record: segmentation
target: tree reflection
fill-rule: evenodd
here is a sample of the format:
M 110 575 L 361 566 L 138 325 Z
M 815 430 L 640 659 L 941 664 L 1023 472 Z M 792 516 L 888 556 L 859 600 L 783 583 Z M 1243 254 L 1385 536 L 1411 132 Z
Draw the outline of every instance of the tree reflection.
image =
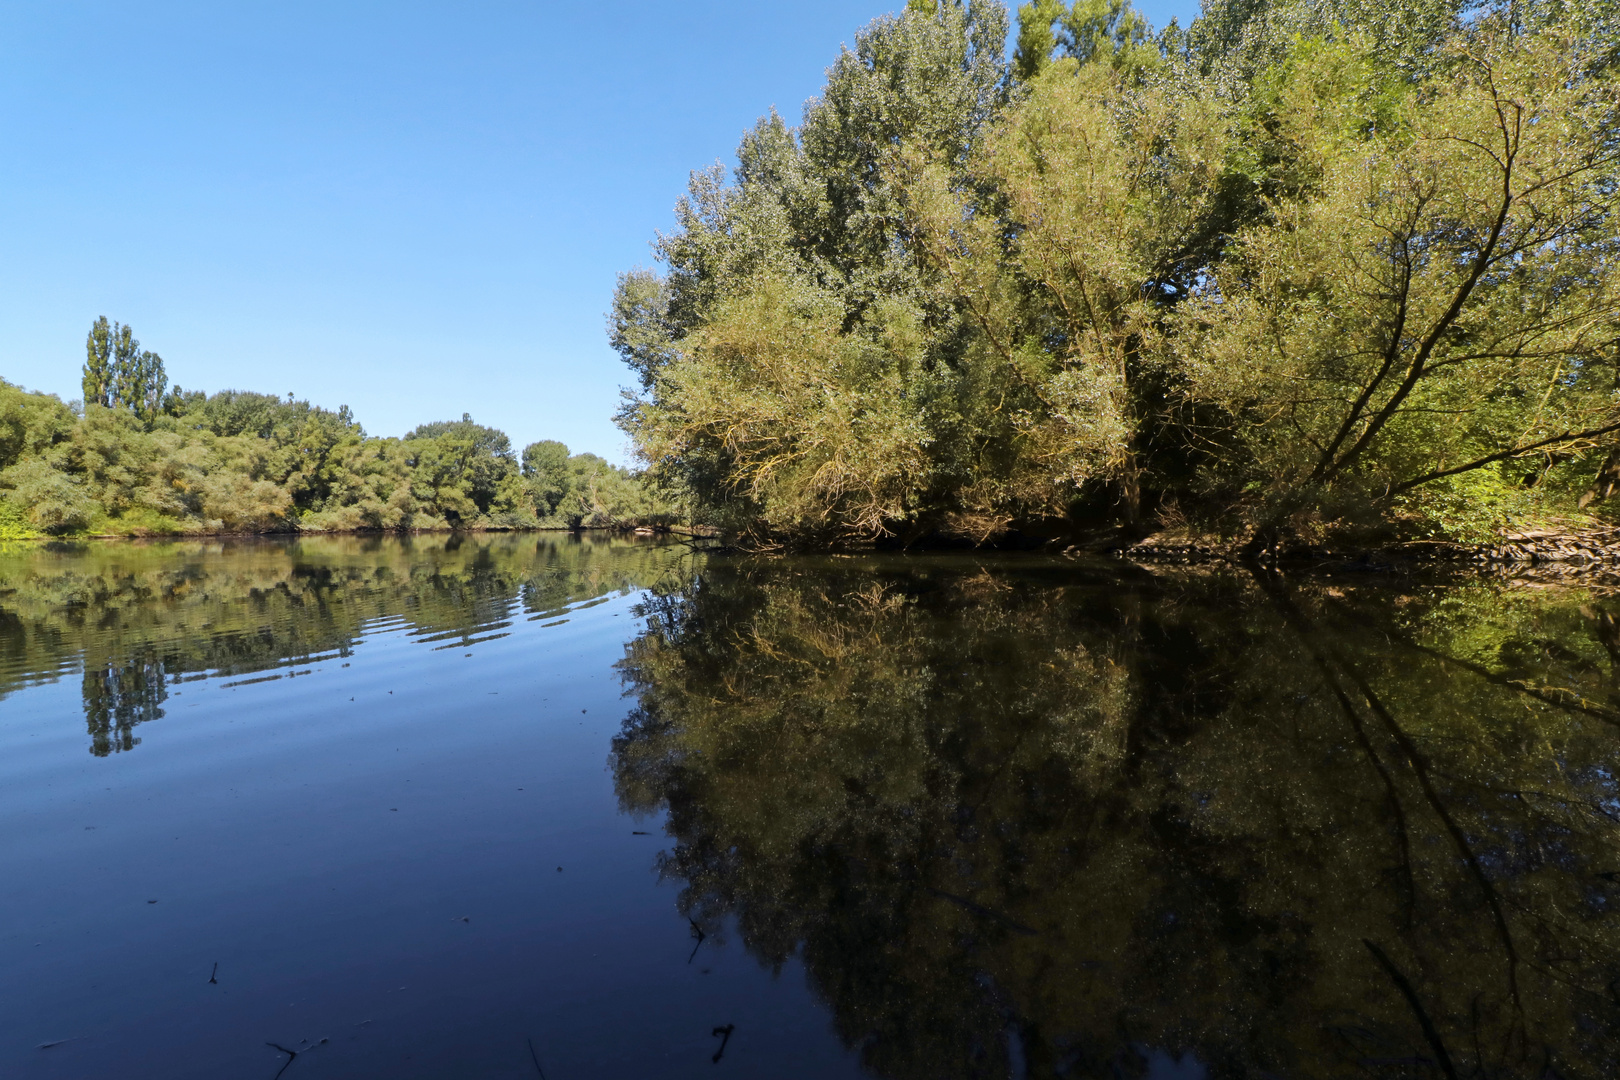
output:
M 136 725 L 165 715 L 161 706 L 167 697 L 166 674 L 161 663 L 150 659 L 138 659 L 116 667 L 110 664 L 85 671 L 83 677 L 83 699 L 88 731 L 91 738 L 91 753 L 97 757 L 130 750 L 139 742 L 132 732 Z
M 0 550 L 0 698 L 20 687 L 82 671 L 83 702 L 93 755 L 104 756 L 136 747 L 135 726 L 162 717 L 168 683 L 187 677 L 244 676 L 351 655 L 360 640 L 380 628 L 402 628 L 425 648 L 464 648 L 506 633 L 517 619 L 554 617 L 574 604 L 651 585 L 679 570 L 678 549 L 615 538 L 545 534 L 414 537 L 346 537 L 139 544 L 25 545 Z
M 842 1035 L 875 1074 L 892 1077 L 1140 1076 L 1154 1058 L 1192 1053 L 1211 1076 L 1600 1076 L 1620 1071 L 1620 792 L 1614 772 L 1620 733 L 1610 602 L 1589 593 L 1535 591 L 1488 585 L 1418 587 L 1076 570 L 1066 565 L 928 560 L 711 562 L 700 579 L 647 602 L 648 631 L 629 648 L 623 670 L 640 703 L 614 744 L 612 765 L 627 810 L 669 813 L 662 873 L 683 883 L 680 906 L 712 935 L 733 924 L 749 951 L 771 966 L 801 954 Z

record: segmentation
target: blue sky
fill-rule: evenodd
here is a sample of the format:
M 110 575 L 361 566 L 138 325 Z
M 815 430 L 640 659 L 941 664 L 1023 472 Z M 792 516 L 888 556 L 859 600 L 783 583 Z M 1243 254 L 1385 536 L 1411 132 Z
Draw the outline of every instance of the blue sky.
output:
M 351 406 L 371 434 L 400 434 L 419 423 L 469 414 L 509 432 L 516 446 L 548 437 L 625 462 L 625 440 L 609 420 L 629 376 L 605 342 L 602 326 L 617 271 L 650 262 L 649 241 L 671 218 L 689 171 L 731 157 L 740 133 L 771 106 L 793 119 L 855 30 L 903 1 L 810 3 L 317 3 L 13 0 L 0 6 L 0 378 L 74 399 L 88 324 L 100 314 L 132 325 L 145 346 L 164 355 L 170 379 L 188 388 L 258 390 Z M 1196 0 L 1149 0 L 1138 5 L 1156 25 L 1196 13 Z

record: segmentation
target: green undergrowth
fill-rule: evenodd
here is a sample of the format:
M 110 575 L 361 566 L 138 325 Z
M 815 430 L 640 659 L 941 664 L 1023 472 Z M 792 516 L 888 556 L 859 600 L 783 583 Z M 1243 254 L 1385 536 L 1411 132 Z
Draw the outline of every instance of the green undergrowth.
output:
M 9 501 L 0 498 L 0 542 L 26 540 L 38 538 L 42 535 L 28 523 L 21 510 Z

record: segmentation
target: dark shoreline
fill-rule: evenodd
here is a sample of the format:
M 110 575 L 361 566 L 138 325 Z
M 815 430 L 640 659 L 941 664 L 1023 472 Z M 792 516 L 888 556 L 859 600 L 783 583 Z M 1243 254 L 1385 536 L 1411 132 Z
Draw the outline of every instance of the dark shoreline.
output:
M 1146 565 L 1261 567 L 1306 572 L 1486 571 L 1565 581 L 1583 574 L 1620 578 L 1620 527 L 1596 527 L 1574 530 L 1539 529 L 1505 534 L 1492 541 L 1472 544 L 1439 540 L 1415 540 L 1363 545 L 1293 545 L 1257 552 L 1240 540 L 1154 533 L 1142 538 L 1112 531 L 1063 542 L 997 544 L 965 548 L 959 544 L 922 542 L 901 547 L 912 552 L 976 550 L 1001 553 L 1058 554 L 1071 559 L 1106 557 Z M 483 536 L 530 534 L 600 535 L 708 542 L 706 550 L 772 554 L 774 550 L 732 546 L 711 532 L 680 526 L 662 527 L 512 528 L 234 532 L 194 532 L 138 535 L 106 534 L 17 538 L 0 543 L 68 545 L 95 542 L 159 543 L 345 537 Z M 778 554 L 853 550 L 849 548 L 775 549 Z M 878 544 L 860 548 L 879 551 L 891 545 Z
M 273 539 L 315 537 L 392 537 L 470 535 L 500 535 L 542 533 L 581 535 L 589 533 L 607 533 L 620 536 L 702 536 L 681 527 L 627 528 L 593 526 L 577 528 L 557 527 L 458 529 L 454 528 L 313 530 L 188 532 L 129 534 L 122 533 L 0 538 L 0 543 L 75 543 L 97 541 L 173 542 L 230 539 Z
M 1363 546 L 1288 546 L 1257 553 L 1236 542 L 1223 542 L 1210 538 L 1178 538 L 1151 536 L 1132 542 L 1118 542 L 1084 550 L 1145 562 L 1222 562 L 1271 565 L 1328 564 L 1374 568 L 1379 566 L 1520 567 L 1558 567 L 1570 570 L 1597 569 L 1620 573 L 1620 527 L 1573 530 L 1529 530 L 1504 534 L 1492 541 L 1473 544 L 1440 540 L 1414 540 Z

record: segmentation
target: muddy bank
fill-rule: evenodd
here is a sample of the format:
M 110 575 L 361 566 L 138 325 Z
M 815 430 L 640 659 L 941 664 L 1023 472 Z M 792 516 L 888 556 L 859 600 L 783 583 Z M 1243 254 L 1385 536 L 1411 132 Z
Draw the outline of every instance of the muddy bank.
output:
M 1206 536 L 1155 534 L 1139 540 L 1115 536 L 1064 547 L 1066 556 L 1107 554 L 1135 561 L 1185 563 L 1217 562 L 1389 569 L 1424 566 L 1474 567 L 1502 569 L 1536 569 L 1542 576 L 1574 577 L 1595 572 L 1620 575 L 1620 526 L 1589 526 L 1575 529 L 1539 529 L 1508 532 L 1488 542 L 1471 544 L 1440 540 L 1408 540 L 1366 546 L 1340 545 L 1297 545 L 1257 551 L 1242 541 Z

